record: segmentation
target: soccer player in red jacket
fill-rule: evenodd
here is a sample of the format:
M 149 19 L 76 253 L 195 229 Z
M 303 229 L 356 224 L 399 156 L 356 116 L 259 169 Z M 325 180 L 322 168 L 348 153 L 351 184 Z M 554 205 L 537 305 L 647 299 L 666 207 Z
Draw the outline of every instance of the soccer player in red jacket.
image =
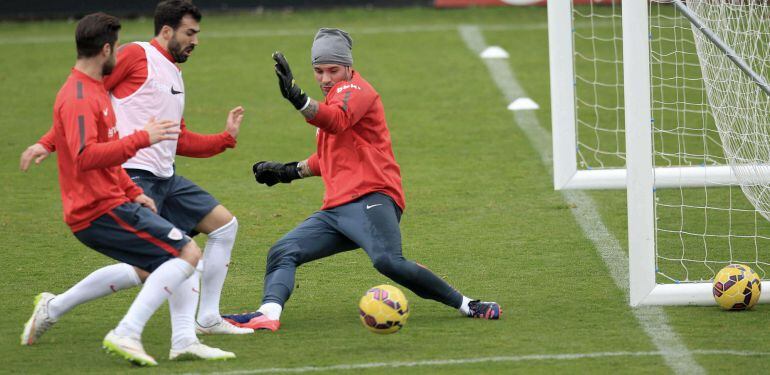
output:
M 115 67 L 115 52 L 120 24 L 117 18 L 101 13 L 85 16 L 78 24 L 76 31 L 77 61 L 69 77 L 57 94 L 53 112 L 53 142 L 59 153 L 58 166 L 64 218 L 78 240 L 98 252 L 151 273 L 127 313 L 116 327 L 107 334 L 102 343 L 105 349 L 139 365 L 157 365 L 156 361 L 144 351 L 140 336 L 150 317 L 165 300 L 174 298 L 174 291 L 182 287 L 194 272 L 201 255 L 201 249 L 176 226 L 156 214 L 156 205 L 130 178 L 121 165 L 139 151 L 159 142 L 176 139 L 179 132 L 175 122 L 150 120 L 143 128 L 123 138 L 119 137 L 115 112 L 101 79 Z M 36 341 L 40 327 L 52 325 L 47 313 L 48 304 L 53 297 L 49 292 L 36 296 L 34 310 L 22 333 L 22 346 Z M 231 358 L 235 355 L 219 351 Z
M 326 98 L 323 103 L 311 99 L 296 85 L 288 63 L 279 51 L 273 55 L 281 93 L 304 115 L 306 121 L 317 128 L 317 151 L 304 161 L 288 163 L 257 162 L 252 169 L 258 182 L 269 186 L 311 176 L 322 176 L 325 187 L 323 207 L 274 244 L 268 254 L 262 305 L 256 312 L 224 316 L 235 324 L 256 329 L 278 330 L 281 312 L 294 287 L 295 270 L 299 265 L 344 251 L 363 248 L 378 271 L 421 297 L 435 300 L 457 309 L 465 316 L 486 319 L 499 319 L 501 311 L 498 303 L 473 300 L 464 296 L 428 269 L 403 257 L 399 224 L 405 205 L 399 166 L 395 161 L 381 99 L 376 91 L 352 66 L 352 39 L 343 30 L 322 28 L 315 37 L 311 52 L 314 74 Z
M 117 52 L 117 64 L 104 82 L 117 114 L 117 125 L 121 135 L 130 135 L 151 117 L 171 119 L 181 125 L 178 139 L 161 143 L 140 151 L 123 164 L 131 179 L 155 201 L 160 215 L 191 237 L 200 232 L 208 235 L 203 258 L 198 267 L 202 274 L 194 274 L 190 283 L 197 286 L 177 292 L 187 294 L 186 298 L 170 301 L 170 310 L 185 317 L 176 319 L 172 327 L 172 349 L 188 348 L 190 356 L 207 359 L 216 358 L 221 353 L 209 351 L 205 346 L 196 346 L 195 332 L 206 334 L 246 334 L 254 331 L 234 326 L 220 318 L 219 301 L 238 227 L 237 219 L 210 194 L 192 182 L 175 173 L 174 162 L 176 154 L 194 157 L 211 157 L 235 146 L 243 114 L 241 106 L 231 110 L 227 118 L 225 131 L 217 134 L 205 135 L 192 132 L 186 128 L 183 113 L 185 101 L 185 89 L 179 64 L 187 60 L 198 43 L 200 12 L 191 2 L 180 0 L 169 0 L 158 3 L 155 13 L 155 37 L 149 42 L 135 42 L 122 45 Z M 148 274 L 145 270 L 123 264 L 114 264 L 96 270 L 70 289 L 52 298 L 48 304 L 49 320 L 54 322 L 78 305 L 120 290 L 140 285 Z M 21 169 L 26 170 L 33 159 L 38 163 L 55 149 L 53 128 L 21 155 Z M 33 336 L 38 337 L 43 334 L 44 330 Z

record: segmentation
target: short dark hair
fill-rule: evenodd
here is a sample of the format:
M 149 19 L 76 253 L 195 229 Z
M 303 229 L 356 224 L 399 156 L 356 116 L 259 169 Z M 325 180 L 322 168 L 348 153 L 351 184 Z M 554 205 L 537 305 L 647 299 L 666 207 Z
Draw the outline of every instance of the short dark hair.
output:
M 87 15 L 78 22 L 75 35 L 77 52 L 78 58 L 86 58 L 96 56 L 102 49 L 105 44 L 109 44 L 113 49 L 118 38 L 118 33 L 121 28 L 120 20 L 113 16 L 100 12 Z
M 176 30 L 185 16 L 189 15 L 194 18 L 199 23 L 202 17 L 202 16 L 198 8 L 188 0 L 165 0 L 158 3 L 155 11 L 154 18 L 155 35 L 158 35 L 163 26 L 167 25 Z

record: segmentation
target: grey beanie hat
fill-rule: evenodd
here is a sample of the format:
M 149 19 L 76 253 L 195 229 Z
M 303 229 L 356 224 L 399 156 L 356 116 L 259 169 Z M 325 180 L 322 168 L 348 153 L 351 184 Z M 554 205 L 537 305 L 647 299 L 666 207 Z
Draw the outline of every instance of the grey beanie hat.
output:
M 313 65 L 318 64 L 335 64 L 347 66 L 352 66 L 353 62 L 352 53 L 352 40 L 348 33 L 340 29 L 328 28 L 321 28 L 316 35 L 311 50 L 311 62 Z

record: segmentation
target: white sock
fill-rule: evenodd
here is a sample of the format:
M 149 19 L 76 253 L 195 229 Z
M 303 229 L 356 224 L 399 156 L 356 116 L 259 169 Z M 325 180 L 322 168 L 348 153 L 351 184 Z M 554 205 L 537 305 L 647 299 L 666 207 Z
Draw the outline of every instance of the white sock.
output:
M 282 306 L 276 303 L 271 302 L 269 303 L 265 303 L 256 311 L 260 312 L 268 318 L 272 320 L 279 320 L 282 312 Z
M 461 306 L 459 310 L 462 315 L 467 316 L 470 312 L 468 304 L 472 301 L 471 299 L 465 296 L 462 296 L 463 300 Z
M 58 295 L 49 302 L 48 307 L 48 312 L 51 318 L 57 319 L 69 311 L 76 306 L 95 299 L 105 296 L 123 289 L 130 288 L 141 284 L 141 280 L 132 266 L 124 263 L 120 263 L 107 266 L 94 271 L 75 285 L 63 293 Z
M 211 326 L 221 321 L 219 306 L 222 289 L 228 270 L 232 250 L 236 237 L 238 226 L 237 220 L 234 216 L 231 221 L 223 226 L 213 231 L 209 234 L 203 254 L 203 259 L 205 266 L 201 278 L 201 285 L 200 304 L 197 318 L 199 323 L 203 326 Z
M 200 274 L 196 271 L 173 290 L 173 294 L 169 298 L 169 309 L 171 317 L 172 333 L 171 344 L 171 348 L 177 350 L 182 349 L 198 341 L 195 332 L 195 311 L 198 303 L 199 291 Z
M 190 276 L 194 272 L 194 268 L 190 264 L 183 260 L 178 258 L 174 258 L 164 263 L 153 272 L 150 275 L 146 280 L 144 286 L 137 296 L 126 314 L 120 322 L 115 330 L 116 335 L 125 336 L 140 337 L 144 327 L 151 316 L 173 292 L 173 290 Z

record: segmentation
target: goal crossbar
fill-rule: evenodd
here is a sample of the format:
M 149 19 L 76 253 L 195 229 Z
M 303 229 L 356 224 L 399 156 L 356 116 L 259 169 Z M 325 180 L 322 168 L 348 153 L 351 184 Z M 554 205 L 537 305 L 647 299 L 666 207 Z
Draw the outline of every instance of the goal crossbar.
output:
M 654 168 L 655 177 L 653 188 L 692 187 L 737 185 L 737 180 L 730 166 L 691 166 L 689 167 L 660 167 Z M 614 168 L 612 169 L 575 170 L 570 177 L 564 180 L 560 186 L 555 186 L 556 190 L 571 189 L 626 189 L 627 168 Z M 770 181 L 770 168 L 764 177 Z

